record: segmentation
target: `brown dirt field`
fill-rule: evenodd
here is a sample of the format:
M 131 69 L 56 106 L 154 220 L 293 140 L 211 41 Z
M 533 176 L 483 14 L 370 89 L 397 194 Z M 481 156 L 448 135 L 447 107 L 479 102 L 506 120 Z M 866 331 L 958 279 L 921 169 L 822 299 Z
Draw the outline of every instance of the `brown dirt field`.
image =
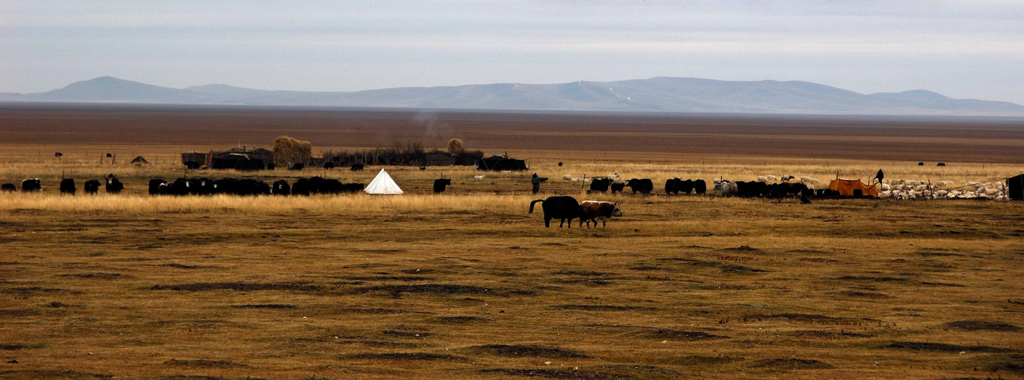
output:
M 224 107 L 4 105 L 0 110 L 0 134 L 4 144 L 73 144 L 114 145 L 161 144 L 187 149 L 226 144 L 265 145 L 280 134 L 314 142 L 314 146 L 390 146 L 396 143 L 418 142 L 428 146 L 442 146 L 451 137 L 461 137 L 469 147 L 500 153 L 506 150 L 550 150 L 665 153 L 738 157 L 815 158 L 878 160 L 1024 163 L 1024 120 L 1009 118 L 976 118 L 972 119 L 853 117 L 588 114 L 544 113 L 452 112 Z
M 657 189 L 670 177 L 752 179 L 759 175 L 801 174 L 827 180 L 836 174 L 865 178 L 883 167 L 891 178 L 988 181 L 1020 172 L 1020 163 L 989 164 L 950 159 L 948 167 L 918 166 L 916 161 L 763 155 L 660 152 L 507 148 L 511 154 L 530 160 L 530 168 L 550 178 L 539 195 L 529 194 L 529 173 L 482 173 L 467 167 L 386 168 L 408 194 L 388 197 L 360 195 L 297 197 L 151 197 L 145 194 L 148 178 L 247 176 L 267 180 L 324 174 L 319 170 L 242 173 L 231 171 L 184 171 L 176 156 L 184 147 L 203 151 L 235 144 L 234 136 L 203 143 L 140 143 L 157 135 L 117 136 L 101 125 L 110 121 L 109 111 L 97 121 L 98 143 L 68 126 L 69 140 L 19 133 L 27 141 L 0 143 L 0 183 L 40 176 L 45 190 L 42 194 L 0 193 L 0 379 L 246 379 L 360 379 L 383 378 L 504 379 L 847 378 L 1024 378 L 1024 202 L 819 200 L 805 206 L 797 201 L 690 196 L 589 194 L 560 175 L 591 176 L 617 172 L 625 177 L 654 178 Z M 606 229 L 543 227 L 542 215 L 526 213 L 531 200 L 553 195 L 622 202 L 623 217 L 610 220 Z M 114 172 L 126 183 L 124 195 L 62 196 L 56 193 L 61 173 L 81 181 Z M 330 170 L 328 177 L 368 183 L 380 167 L 361 172 Z M 430 182 L 442 174 L 453 179 L 446 195 L 430 195 Z M 278 131 L 268 127 L 251 133 L 252 145 L 267 146 Z M 139 168 L 125 164 L 137 153 L 159 162 Z M 339 149 L 351 143 L 339 139 L 327 144 L 313 140 L 318 149 Z M 251 118 L 281 121 L 282 126 L 304 123 L 280 115 Z M 165 116 L 169 120 L 219 117 L 201 114 Z M 61 131 L 52 117 L 34 124 Z M 118 162 L 98 163 L 105 152 L 116 153 Z M 1020 140 L 992 137 L 991 146 Z M 195 136 L 163 134 L 167 139 L 201 139 Z M 494 149 L 504 151 L 499 137 L 489 137 Z M 302 113 L 297 119 L 335 117 Z

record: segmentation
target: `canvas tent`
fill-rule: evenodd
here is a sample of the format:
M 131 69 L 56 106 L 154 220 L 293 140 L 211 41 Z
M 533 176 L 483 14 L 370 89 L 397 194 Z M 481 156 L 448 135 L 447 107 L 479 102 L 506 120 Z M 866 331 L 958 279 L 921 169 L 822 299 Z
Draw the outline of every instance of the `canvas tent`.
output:
M 383 168 L 377 175 L 367 186 L 364 191 L 369 194 L 379 194 L 384 195 L 399 194 L 403 194 L 403 192 L 399 187 Z
M 149 164 L 148 160 L 141 156 L 137 156 L 137 157 L 133 159 L 130 163 L 136 165 L 144 165 Z
M 860 195 L 863 196 L 878 197 L 878 185 L 868 185 L 859 180 L 836 179 L 830 182 L 829 189 L 832 190 L 837 191 L 841 196 L 852 197 L 856 195 L 856 191 L 860 189 Z
M 476 166 L 477 170 L 504 171 L 521 171 L 528 170 L 524 160 L 520 160 L 503 156 L 494 155 L 494 156 L 487 158 L 482 158 L 478 161 Z
M 1008 195 L 1011 200 L 1024 200 L 1024 174 L 1022 174 L 1017 176 L 1009 178 L 1006 180 L 1008 191 Z

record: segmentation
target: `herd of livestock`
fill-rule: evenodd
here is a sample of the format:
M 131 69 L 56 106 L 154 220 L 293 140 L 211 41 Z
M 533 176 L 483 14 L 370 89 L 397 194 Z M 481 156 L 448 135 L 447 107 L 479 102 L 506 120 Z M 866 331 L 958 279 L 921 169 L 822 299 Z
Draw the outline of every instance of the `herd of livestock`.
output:
M 364 190 L 363 183 L 343 183 L 335 179 L 316 177 L 298 179 L 292 183 L 281 179 L 270 184 L 257 179 L 219 178 L 179 178 L 173 181 L 150 179 L 148 189 L 150 195 L 203 195 L 224 194 L 245 196 L 254 195 L 305 195 L 355 193 Z M 952 181 L 890 180 L 886 179 L 877 183 L 878 198 L 900 200 L 951 199 L 982 199 L 1005 200 L 1009 198 L 1009 189 L 1004 182 L 964 182 L 957 184 Z M 806 177 L 782 176 L 780 182 L 776 176 L 758 176 L 756 181 L 732 181 L 715 178 L 712 190 L 725 197 L 770 198 L 799 197 L 807 203 L 811 197 L 830 198 L 840 197 L 837 192 L 827 188 L 815 189 L 818 179 Z M 567 175 L 562 178 L 566 181 L 590 183 L 587 193 L 622 193 L 627 187 L 634 194 L 648 195 L 654 192 L 654 182 L 650 179 L 634 179 L 624 180 L 616 173 L 600 178 L 588 178 L 584 180 Z M 702 195 L 708 193 L 708 185 L 704 180 L 672 178 L 665 181 L 664 190 L 665 195 Z M 118 194 L 124 189 L 123 183 L 112 173 L 99 180 L 95 179 L 84 182 L 84 193 L 95 195 L 103 186 L 107 193 Z M 26 192 L 42 191 L 42 184 L 38 178 L 22 180 L 21 191 Z M 74 179 L 66 178 L 61 180 L 59 188 L 62 194 L 75 194 L 78 190 Z M 436 179 L 433 185 L 434 193 L 443 193 L 451 183 L 451 179 Z M 3 192 L 17 191 L 18 187 L 11 182 L 0 185 Z

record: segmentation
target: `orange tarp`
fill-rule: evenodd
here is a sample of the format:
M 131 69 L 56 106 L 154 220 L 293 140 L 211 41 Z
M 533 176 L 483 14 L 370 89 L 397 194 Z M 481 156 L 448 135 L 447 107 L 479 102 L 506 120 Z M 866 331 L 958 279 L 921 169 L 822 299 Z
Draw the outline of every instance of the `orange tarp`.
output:
M 846 196 L 853 197 L 855 190 L 861 190 L 863 196 L 869 196 L 877 198 L 878 196 L 878 185 L 868 185 L 859 180 L 853 180 L 837 179 L 832 181 L 829 186 L 830 190 L 838 191 L 841 196 Z

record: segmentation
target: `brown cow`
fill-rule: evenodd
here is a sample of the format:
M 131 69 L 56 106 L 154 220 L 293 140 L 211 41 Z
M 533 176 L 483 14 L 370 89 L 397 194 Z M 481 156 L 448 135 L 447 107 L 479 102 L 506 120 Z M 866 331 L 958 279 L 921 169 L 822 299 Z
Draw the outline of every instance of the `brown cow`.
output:
M 606 221 L 612 217 L 619 217 L 623 216 L 619 207 L 619 203 L 614 203 L 603 201 L 584 201 L 580 203 L 582 211 L 582 215 L 580 217 L 580 226 L 582 227 L 583 222 L 586 221 L 588 229 L 590 228 L 590 222 L 593 221 L 595 229 L 599 219 L 602 223 L 602 227 L 606 228 Z

